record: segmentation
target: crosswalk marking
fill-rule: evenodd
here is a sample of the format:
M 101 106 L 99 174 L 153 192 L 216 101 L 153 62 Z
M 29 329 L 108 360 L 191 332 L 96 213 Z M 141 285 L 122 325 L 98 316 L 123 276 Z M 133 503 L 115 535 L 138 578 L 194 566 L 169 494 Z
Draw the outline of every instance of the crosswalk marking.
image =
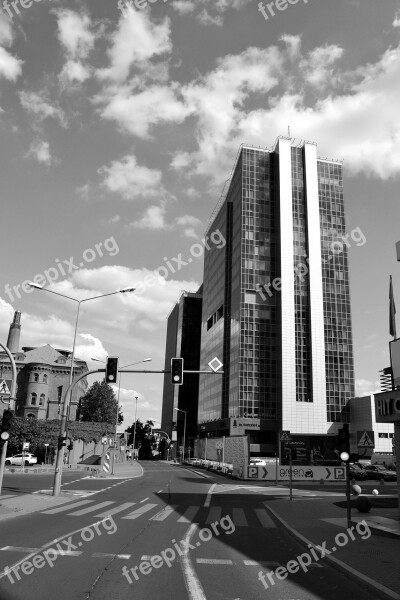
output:
M 185 512 L 178 520 L 177 522 L 186 523 L 190 523 L 197 513 L 201 507 L 197 506 L 190 506 Z
M 214 507 L 211 507 L 207 518 L 205 522 L 205 524 L 210 524 L 216 521 L 219 521 L 221 517 L 222 508 L 220 507 L 212 506 Z
M 28 553 L 37 552 L 41 549 L 39 548 L 30 548 L 20 547 L 10 546 L 6 546 L 2 548 L 0 548 L 0 551 L 4 551 L 21 552 Z
M 243 561 L 245 566 L 255 566 L 259 567 L 260 566 L 273 568 L 277 567 L 281 564 L 275 561 L 261 561 L 249 560 L 245 560 Z
M 242 508 L 234 508 L 232 509 L 233 517 L 233 521 L 236 527 L 237 526 L 247 526 L 248 524 L 244 511 Z
M 111 501 L 106 501 L 101 503 L 75 512 L 69 513 L 69 515 L 74 516 L 79 516 L 93 512 L 99 509 L 109 505 L 111 504 L 115 504 L 115 502 Z
M 264 509 L 254 509 L 255 512 L 263 527 L 268 528 L 276 528 L 276 526 L 269 515 L 266 513 Z
M 171 505 L 173 506 L 168 506 L 163 509 L 158 513 L 149 519 L 151 520 L 158 521 L 162 521 L 164 520 L 172 514 L 177 506 L 178 505 Z
M 101 513 L 94 515 L 96 517 L 105 517 L 116 514 L 123 511 L 123 510 L 127 509 L 136 504 L 135 502 L 126 502 L 126 503 L 111 509 L 109 509 Z
M 67 505 L 67 506 L 63 505 L 63 506 L 48 510 L 44 511 L 41 512 L 44 514 L 56 514 L 70 509 L 74 509 L 76 507 L 84 505 L 89 503 L 93 503 L 93 500 L 81 500 L 83 501 L 76 502 L 72 504 Z
M 147 512 L 158 505 L 156 504 L 147 504 L 134 511 L 126 516 L 122 517 L 124 519 L 135 519 L 139 517 L 146 512 Z

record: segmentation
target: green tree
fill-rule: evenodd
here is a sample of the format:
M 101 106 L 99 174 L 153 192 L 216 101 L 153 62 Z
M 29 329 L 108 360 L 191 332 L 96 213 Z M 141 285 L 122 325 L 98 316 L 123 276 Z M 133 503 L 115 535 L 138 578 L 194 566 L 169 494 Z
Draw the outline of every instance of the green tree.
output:
M 138 418 L 136 424 L 135 444 L 135 448 L 139 448 L 143 445 L 143 441 L 149 439 L 152 435 L 152 429 L 154 426 L 154 422 L 148 419 L 144 425 Z M 128 438 L 128 445 L 133 444 L 133 440 L 135 427 L 134 423 L 124 431 L 128 432 L 130 434 Z M 144 443 L 147 444 L 147 442 Z
M 81 398 L 79 410 L 79 418 L 83 421 L 101 422 L 108 423 L 115 426 L 117 413 L 117 400 L 114 392 L 110 385 L 104 382 L 94 382 L 83 397 Z M 118 412 L 118 424 L 123 423 L 123 416 L 119 407 Z

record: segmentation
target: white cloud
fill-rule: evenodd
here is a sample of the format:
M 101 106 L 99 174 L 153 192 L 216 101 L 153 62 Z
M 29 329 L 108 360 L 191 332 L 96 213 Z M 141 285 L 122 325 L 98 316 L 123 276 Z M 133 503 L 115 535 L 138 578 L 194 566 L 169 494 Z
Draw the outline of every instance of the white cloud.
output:
M 400 27 L 400 11 L 396 13 L 393 23 L 392 22 L 393 27 Z
M 180 15 L 184 15 L 189 14 L 195 11 L 196 6 L 194 1 L 188 0 L 174 0 L 171 4 L 171 5 L 175 11 L 176 10 Z
M 138 165 L 135 155 L 127 155 L 119 161 L 113 161 L 110 166 L 103 166 L 98 170 L 99 174 L 106 176 L 102 184 L 110 191 L 119 194 L 126 200 L 133 200 L 140 198 L 161 197 L 164 193 L 164 189 L 161 182 L 162 176 L 161 172 L 157 170 Z
M 95 35 L 90 30 L 91 22 L 89 17 L 85 14 L 80 14 L 68 9 L 60 9 L 55 11 L 57 15 L 58 37 L 61 43 L 66 50 L 69 57 L 73 59 L 82 58 L 86 58 L 94 47 Z
M 62 126 L 66 128 L 66 118 L 64 112 L 60 107 L 56 106 L 54 102 L 49 100 L 44 92 L 39 93 L 22 91 L 18 94 L 23 107 L 26 111 L 33 114 L 38 121 L 42 121 L 48 118 L 52 118 L 57 119 Z
M 116 82 L 122 82 L 127 79 L 132 65 L 145 69 L 151 59 L 170 52 L 172 48 L 170 37 L 170 22 L 168 18 L 164 18 L 160 24 L 153 24 L 147 11 L 129 10 L 126 16 L 121 16 L 118 27 L 111 39 L 112 43 L 107 53 L 110 61 L 110 67 L 98 70 L 98 78 L 112 80 Z
M 196 18 L 204 25 L 211 25 L 222 26 L 224 22 L 223 18 L 221 15 L 217 15 L 213 16 L 205 9 L 203 9 L 197 16 Z
M 309 53 L 306 58 L 300 62 L 300 67 L 303 71 L 305 80 L 310 84 L 320 89 L 328 83 L 332 83 L 334 79 L 334 69 L 330 67 L 343 56 L 343 48 L 335 45 L 328 45 L 316 48 Z
M 165 215 L 166 211 L 163 206 L 154 206 L 156 205 L 148 207 L 143 217 L 139 220 L 131 223 L 131 226 L 138 228 L 145 229 L 165 229 L 168 227 L 165 221 Z
M 62 70 L 59 76 L 60 80 L 64 86 L 68 83 L 82 83 L 88 79 L 91 75 L 91 69 L 78 61 L 68 60 L 64 65 Z
M 41 140 L 32 143 L 28 152 L 27 155 L 33 157 L 40 163 L 50 166 L 55 160 L 51 155 L 50 150 L 50 146 L 48 142 Z
M 355 390 L 356 396 L 367 396 L 376 393 L 380 392 L 380 382 L 378 381 L 373 382 L 365 379 L 355 379 Z
M 15 81 L 22 72 L 22 65 L 24 61 L 18 59 L 13 56 L 6 50 L 0 46 L 0 75 L 7 79 L 11 81 Z
M 190 111 L 178 97 L 178 85 L 172 83 L 170 87 L 155 85 L 137 93 L 133 92 L 129 86 L 121 86 L 110 93 L 106 92 L 102 97 L 98 96 L 97 100 L 107 105 L 100 113 L 103 118 L 116 121 L 121 128 L 141 138 L 148 138 L 150 127 L 159 124 L 172 122 L 182 123 Z

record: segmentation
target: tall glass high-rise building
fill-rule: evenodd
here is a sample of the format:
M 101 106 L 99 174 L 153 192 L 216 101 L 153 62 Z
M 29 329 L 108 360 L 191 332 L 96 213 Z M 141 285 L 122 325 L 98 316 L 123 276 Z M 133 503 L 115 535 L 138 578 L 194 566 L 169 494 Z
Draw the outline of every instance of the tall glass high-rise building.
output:
M 227 190 L 214 211 L 207 234 L 219 229 L 227 240 L 223 248 L 212 247 L 205 253 L 201 345 L 201 369 L 207 369 L 207 363 L 217 355 L 224 363 L 224 374 L 219 377 L 200 375 L 198 433 L 213 435 L 249 434 L 252 443 L 264 445 L 264 450 L 271 450 L 277 444 L 277 431 L 289 430 L 294 434 L 313 436 L 337 432 L 338 423 L 348 422 L 348 402 L 354 395 L 354 377 L 348 265 L 343 194 L 342 166 L 339 161 L 318 158 L 316 144 L 308 142 L 294 144 L 292 139 L 280 137 L 272 149 L 259 149 L 244 145 L 240 149 Z

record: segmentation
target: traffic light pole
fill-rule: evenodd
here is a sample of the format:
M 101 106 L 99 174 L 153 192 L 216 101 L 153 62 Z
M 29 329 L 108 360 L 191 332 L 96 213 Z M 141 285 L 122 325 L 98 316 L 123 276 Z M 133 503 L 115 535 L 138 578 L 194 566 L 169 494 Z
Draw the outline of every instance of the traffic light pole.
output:
M 11 390 L 9 402 L 9 410 L 15 410 L 16 390 L 16 384 L 17 374 L 15 362 L 13 357 L 8 348 L 1 343 L 0 342 L 0 347 L 4 350 L 10 360 L 12 371 L 12 377 Z M 8 437 L 3 443 L 0 460 L 0 496 L 1 494 L 2 486 L 4 471 L 7 449 L 8 445 Z

